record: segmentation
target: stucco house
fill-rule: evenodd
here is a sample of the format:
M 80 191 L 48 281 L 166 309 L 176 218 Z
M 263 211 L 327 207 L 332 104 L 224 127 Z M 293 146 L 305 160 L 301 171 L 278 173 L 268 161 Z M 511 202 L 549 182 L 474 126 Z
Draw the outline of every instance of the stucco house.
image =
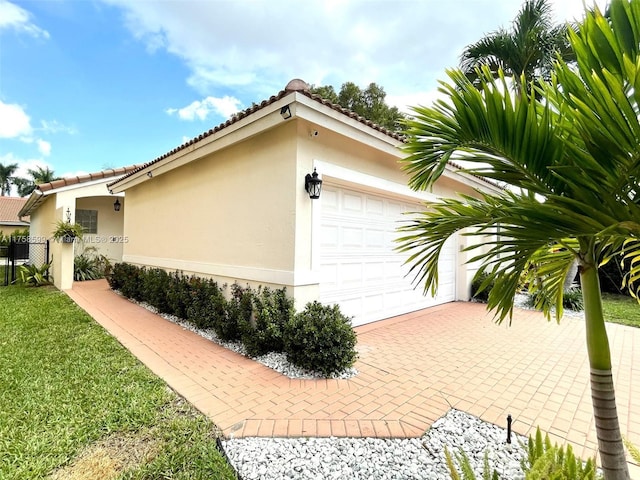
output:
M 299 309 L 312 300 L 338 305 L 357 325 L 459 299 L 467 300 L 473 271 L 466 263 L 462 239 L 452 239 L 441 256 L 440 287 L 436 297 L 424 296 L 421 287 L 415 289 L 403 263 L 405 258 L 393 250 L 396 231 L 404 212 L 422 210 L 421 202 L 462 193 L 474 195 L 476 189 L 490 191 L 496 188 L 480 178 L 459 173 L 451 166 L 431 192 L 415 192 L 407 187 L 407 175 L 399 168 L 401 137 L 311 93 L 305 81 L 291 80 L 284 90 L 171 151 L 107 184 L 112 194 L 126 193 L 127 208 L 124 212 L 124 231 L 128 241 L 123 244 L 122 259 L 128 263 L 211 277 L 223 284 L 286 286 Z M 323 181 L 320 197 L 313 200 L 305 188 L 305 179 L 315 171 Z
M 0 196 L 0 231 L 4 236 L 9 237 L 16 231 L 23 230 L 29 227 L 29 217 L 21 219 L 18 214 L 26 202 L 27 198 L 16 197 Z
M 127 167 L 107 170 L 73 177 L 69 177 L 38 185 L 18 213 L 21 217 L 30 216 L 30 238 L 42 242 L 50 240 L 50 258 L 52 262 L 51 271 L 54 283 L 60 289 L 71 289 L 73 278 L 73 257 L 88 247 L 95 247 L 95 253 L 104 255 L 114 262 L 122 262 L 122 249 L 124 240 L 123 225 L 123 214 L 126 209 L 124 195 L 111 195 L 105 186 L 120 176 L 138 169 L 137 165 Z M 84 227 L 85 233 L 83 241 L 77 241 L 69 246 L 58 242 L 51 241 L 56 222 L 61 220 L 79 223 Z

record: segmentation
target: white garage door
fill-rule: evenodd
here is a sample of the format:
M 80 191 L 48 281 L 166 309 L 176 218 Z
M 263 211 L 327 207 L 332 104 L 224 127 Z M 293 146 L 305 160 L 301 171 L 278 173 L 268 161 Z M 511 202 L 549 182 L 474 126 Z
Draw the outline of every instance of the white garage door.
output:
M 409 267 L 403 265 L 406 256 L 393 250 L 397 244 L 393 241 L 399 236 L 396 230 L 402 220 L 408 218 L 402 213 L 421 209 L 420 204 L 324 184 L 321 199 L 320 263 L 321 267 L 320 301 L 329 304 L 339 303 L 342 313 L 353 317 L 353 325 L 359 325 L 455 300 L 456 245 L 453 238 L 446 244 L 440 257 L 438 294 L 435 299 L 429 294 L 424 297 L 422 285 L 414 289 L 411 276 L 406 276 Z

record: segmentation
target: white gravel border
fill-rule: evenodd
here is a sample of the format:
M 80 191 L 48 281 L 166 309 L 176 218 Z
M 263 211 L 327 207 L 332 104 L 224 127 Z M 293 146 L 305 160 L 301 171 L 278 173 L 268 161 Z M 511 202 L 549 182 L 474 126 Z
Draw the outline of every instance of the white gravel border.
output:
M 221 442 L 228 459 L 243 480 L 319 479 L 387 480 L 396 479 L 414 479 L 418 480 L 451 479 L 445 458 L 445 445 L 452 454 L 462 451 L 466 453 L 478 479 L 482 478 L 484 456 L 486 450 L 491 469 L 497 469 L 501 479 L 516 480 L 525 479 L 521 464 L 526 457 L 526 438 L 512 433 L 512 444 L 506 444 L 506 430 L 461 411 L 453 409 L 436 421 L 426 434 L 419 438 L 408 439 L 352 438 L 246 438 L 225 440 Z

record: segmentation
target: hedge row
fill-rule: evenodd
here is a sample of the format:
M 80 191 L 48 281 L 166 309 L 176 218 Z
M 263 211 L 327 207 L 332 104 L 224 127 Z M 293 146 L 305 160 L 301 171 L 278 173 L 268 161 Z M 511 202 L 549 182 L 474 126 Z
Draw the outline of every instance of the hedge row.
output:
M 242 342 L 250 356 L 258 356 L 270 352 L 284 352 L 290 362 L 300 367 L 330 376 L 352 366 L 357 356 L 355 350 L 356 336 L 350 324 L 350 320 L 341 313 L 338 306 L 328 307 L 316 302 L 308 303 L 304 311 L 296 314 L 292 299 L 287 296 L 285 288 L 276 290 L 261 286 L 256 290 L 236 284 L 231 285 L 229 298 L 225 295 L 226 286 L 220 287 L 215 281 L 194 276 L 186 276 L 179 272 L 169 273 L 162 269 L 139 267 L 124 263 L 116 263 L 108 280 L 112 289 L 120 291 L 122 295 L 155 307 L 159 312 L 176 316 L 189 322 L 201 329 L 213 329 L 221 340 Z

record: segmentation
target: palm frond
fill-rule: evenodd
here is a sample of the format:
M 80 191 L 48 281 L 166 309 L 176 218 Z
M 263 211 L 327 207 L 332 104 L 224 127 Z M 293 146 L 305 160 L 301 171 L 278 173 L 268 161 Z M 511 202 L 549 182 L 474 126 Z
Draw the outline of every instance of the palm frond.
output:
M 479 92 L 460 70 L 454 70 L 447 72 L 453 84 L 442 84 L 440 91 L 448 96 L 448 102 L 441 101 L 432 107 L 416 107 L 412 118 L 405 123 L 408 140 L 404 148 L 409 155 L 402 162 L 402 167 L 411 175 L 410 186 L 415 189 L 426 189 L 431 187 L 452 158 L 474 164 L 464 169 L 470 173 L 488 178 L 544 195 L 564 189 L 562 179 L 554 176 L 549 167 L 557 163 L 563 152 L 563 145 L 559 134 L 558 115 L 549 105 L 543 106 L 530 98 L 518 96 L 511 99 L 504 76 L 495 81 L 486 66 L 480 73 L 482 88 Z

